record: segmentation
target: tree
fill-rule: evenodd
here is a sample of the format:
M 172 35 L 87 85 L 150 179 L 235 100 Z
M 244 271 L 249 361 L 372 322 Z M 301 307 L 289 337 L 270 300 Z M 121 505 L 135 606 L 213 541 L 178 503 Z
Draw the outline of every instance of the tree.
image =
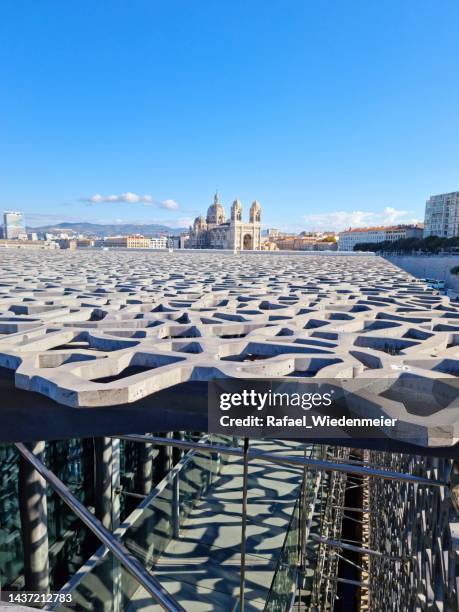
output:
M 459 247 L 459 237 L 454 237 L 450 238 L 435 236 L 431 236 L 424 238 L 406 238 L 395 241 L 385 241 L 377 243 L 359 243 L 354 246 L 354 251 L 359 251 L 383 253 L 391 253 L 395 252 L 404 253 L 411 253 L 417 251 L 421 251 L 434 254 L 444 251 L 456 251 Z

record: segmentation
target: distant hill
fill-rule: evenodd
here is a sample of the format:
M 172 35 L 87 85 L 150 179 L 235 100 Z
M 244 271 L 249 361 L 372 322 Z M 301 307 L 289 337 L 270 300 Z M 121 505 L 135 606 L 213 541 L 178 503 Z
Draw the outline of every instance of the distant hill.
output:
M 37 227 L 28 227 L 26 230 L 36 232 L 61 233 L 65 232 L 70 233 L 82 234 L 88 236 L 101 237 L 111 235 L 141 234 L 147 237 L 156 236 L 161 233 L 165 233 L 177 235 L 189 228 L 172 228 L 164 225 L 154 224 L 99 224 L 83 222 L 77 223 L 62 222 L 54 225 L 48 225 Z

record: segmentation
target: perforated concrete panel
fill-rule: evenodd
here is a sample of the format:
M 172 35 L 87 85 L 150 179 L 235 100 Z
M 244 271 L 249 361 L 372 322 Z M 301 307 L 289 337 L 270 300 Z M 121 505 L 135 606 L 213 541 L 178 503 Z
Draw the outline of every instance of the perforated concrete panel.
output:
M 66 405 L 90 407 L 127 404 L 183 382 L 219 378 L 362 378 L 381 379 L 383 392 L 399 377 L 413 376 L 417 387 L 428 394 L 436 380 L 448 385 L 445 400 L 432 410 L 410 415 L 401 402 L 379 398 L 382 413 L 398 413 L 405 422 L 421 423 L 418 440 L 427 444 L 439 444 L 435 437 L 441 431 L 443 444 L 457 441 L 455 392 L 459 370 L 459 308 L 451 304 L 446 296 L 435 295 L 420 281 L 378 257 L 247 254 L 237 256 L 226 253 L 95 251 L 25 253 L 15 249 L 0 252 L 0 366 L 14 371 L 17 388 L 35 391 Z

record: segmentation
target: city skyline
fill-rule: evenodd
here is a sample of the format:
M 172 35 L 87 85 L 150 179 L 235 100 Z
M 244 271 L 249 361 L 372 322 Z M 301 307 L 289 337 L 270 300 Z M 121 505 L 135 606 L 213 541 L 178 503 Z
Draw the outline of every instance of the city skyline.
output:
M 353 225 L 347 224 L 347 217 L 345 213 L 336 213 L 335 222 L 329 222 L 328 217 L 309 227 L 307 221 L 301 226 L 285 229 L 285 224 L 280 223 L 276 229 L 264 222 L 259 222 L 263 234 L 275 231 L 285 235 L 298 235 L 309 232 L 317 234 L 332 232 L 336 234 L 352 230 L 400 227 L 424 227 L 424 219 L 428 219 L 430 203 L 432 199 L 453 196 L 457 198 L 458 192 L 450 192 L 443 194 L 433 194 L 426 200 L 423 218 L 404 219 L 402 215 L 394 209 L 388 208 L 383 211 L 383 215 L 373 212 L 354 212 Z M 47 231 L 53 229 L 80 231 L 79 227 L 88 226 L 81 229 L 86 233 L 91 233 L 91 229 L 105 228 L 109 231 L 116 231 L 117 226 L 125 233 L 137 233 L 143 226 L 150 231 L 155 228 L 159 231 L 169 230 L 174 233 L 183 232 L 189 233 L 192 229 L 200 215 L 194 219 L 173 221 L 167 220 L 141 220 L 125 221 L 118 219 L 113 221 L 95 220 L 87 220 L 83 217 L 75 217 L 73 221 L 68 220 L 52 219 L 47 223 L 44 222 L 46 214 L 42 215 L 40 223 L 34 222 L 34 213 L 30 215 L 32 222 L 24 218 L 23 211 L 5 211 L 3 213 L 4 219 L 7 214 L 20 215 L 25 229 Z M 223 212 L 226 222 L 229 222 L 232 216 L 232 210 L 235 204 L 241 205 L 240 199 L 236 199 L 232 202 L 230 213 L 226 215 L 223 203 Z M 321 218 L 320 214 L 310 214 L 309 219 Z M 179 226 L 180 221 L 189 223 L 188 226 Z M 219 196 L 218 190 L 214 196 L 214 203 Z
M 450 25 L 459 15 L 459 6 L 453 2 L 420 4 L 391 2 L 380 5 L 340 2 L 328 7 L 293 1 L 286 6 L 258 2 L 222 4 L 173 2 L 157 7 L 145 2 L 109 6 L 85 1 L 73 6 L 47 2 L 3 3 L 0 50 L 4 89 L 0 102 L 3 136 L 0 146 L 2 185 L 0 204 L 3 209 L 22 210 L 30 227 L 65 221 L 158 223 L 182 228 L 211 203 L 212 195 L 217 187 L 227 208 L 238 197 L 247 208 L 255 195 L 264 209 L 264 226 L 287 230 L 342 229 L 351 226 L 422 221 L 425 203 L 430 194 L 456 191 L 459 120 L 455 103 L 458 84 L 450 77 L 457 72 L 459 43 L 450 34 Z

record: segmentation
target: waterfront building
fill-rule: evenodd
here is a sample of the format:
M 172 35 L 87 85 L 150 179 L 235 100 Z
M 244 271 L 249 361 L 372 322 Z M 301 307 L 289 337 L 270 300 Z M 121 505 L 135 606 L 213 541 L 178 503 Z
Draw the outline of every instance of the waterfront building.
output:
M 112 236 L 104 238 L 104 246 L 112 248 L 151 248 L 151 239 L 140 235 L 129 235 L 125 236 Z
M 190 229 L 190 236 L 188 242 L 188 248 L 197 248 L 251 250 L 261 250 L 261 207 L 258 201 L 253 202 L 250 208 L 248 223 L 242 220 L 242 204 L 237 198 L 233 203 L 231 209 L 231 217 L 227 221 L 224 208 L 220 201 L 218 193 L 214 195 L 214 203 L 209 207 L 206 218 L 198 216 Z
M 76 240 L 77 249 L 78 248 L 87 248 L 94 247 L 95 243 L 95 240 L 90 238 L 80 237 Z
M 423 229 L 422 225 L 404 224 L 392 226 L 380 226 L 360 228 L 351 228 L 339 233 L 338 248 L 339 251 L 353 251 L 356 244 L 366 243 L 379 243 L 387 241 L 394 242 L 401 239 L 410 238 L 417 238 L 421 239 L 423 236 Z
M 51 250 L 60 248 L 59 242 L 44 240 L 31 240 L 13 239 L 9 240 L 5 239 L 0 239 L 0 248 L 35 249 L 44 249 Z
M 76 250 L 77 246 L 77 244 L 76 240 L 66 238 L 62 238 L 57 241 L 57 243 L 59 246 L 59 248 L 64 250 L 68 249 L 72 250 Z

